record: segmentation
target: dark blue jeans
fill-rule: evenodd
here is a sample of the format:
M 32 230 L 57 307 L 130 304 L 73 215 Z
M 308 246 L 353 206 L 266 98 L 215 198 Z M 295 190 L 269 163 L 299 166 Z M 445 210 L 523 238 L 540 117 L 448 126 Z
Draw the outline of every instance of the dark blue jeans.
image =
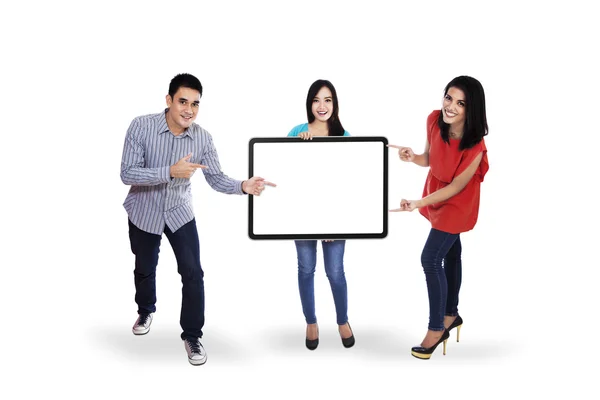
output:
M 337 325 L 344 325 L 348 321 L 347 312 L 347 286 L 345 276 L 343 261 L 345 246 L 345 240 L 335 240 L 331 242 L 322 242 L 325 270 L 329 281 L 333 296 L 336 312 Z M 317 245 L 317 240 L 295 240 L 297 252 L 298 262 L 298 277 L 299 289 L 303 311 L 307 324 L 312 324 L 317 322 L 315 310 L 314 289 L 314 275 L 316 267 Z
M 459 234 L 453 234 L 437 230 L 432 228 L 422 253 L 421 260 L 426 278 L 429 300 L 430 313 L 428 330 L 443 331 L 444 327 L 443 321 L 445 315 L 452 316 L 458 315 L 458 298 L 461 284 L 462 274 L 461 253 L 462 249 Z
M 180 324 L 183 331 L 180 337 L 201 338 L 204 321 L 204 310 L 205 306 L 203 272 L 200 262 L 199 241 L 195 219 L 173 232 L 166 226 L 164 232 L 170 242 L 176 258 L 182 282 L 182 302 L 180 320 Z M 136 290 L 135 299 L 138 306 L 138 314 L 156 312 L 156 291 L 155 278 L 162 235 L 153 234 L 140 230 L 129 220 L 129 234 L 132 251 L 135 255 L 134 281 Z

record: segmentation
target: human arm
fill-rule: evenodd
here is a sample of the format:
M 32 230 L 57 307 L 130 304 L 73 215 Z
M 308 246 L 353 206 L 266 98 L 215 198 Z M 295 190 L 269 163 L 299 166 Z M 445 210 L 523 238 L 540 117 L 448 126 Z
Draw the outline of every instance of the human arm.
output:
M 189 162 L 190 158 L 192 157 L 192 153 L 189 153 L 188 155 L 182 158 L 175 164 L 170 167 L 170 176 L 173 178 L 184 178 L 189 179 L 194 173 L 198 168 L 205 169 L 207 168 L 207 166 L 199 164 Z
M 241 181 L 236 180 L 229 177 L 222 172 L 217 152 L 212 139 L 212 136 L 206 132 L 206 136 L 202 137 L 205 143 L 201 163 L 207 165 L 209 169 L 203 170 L 207 182 L 214 190 L 228 194 L 245 194 L 259 195 L 264 190 L 265 185 L 272 186 L 276 185 L 267 181 L 260 177 L 253 177 L 247 180 Z
M 297 137 L 301 138 L 305 140 L 309 140 L 312 139 L 312 135 L 309 132 L 309 127 L 307 123 L 298 125 L 291 129 L 287 136 L 290 137 Z
M 398 153 L 400 160 L 407 162 L 412 162 L 420 166 L 425 167 L 429 167 L 429 151 L 430 147 L 429 140 L 426 140 L 426 143 L 424 151 L 422 154 L 415 154 L 411 148 L 402 146 L 388 144 L 387 147 L 394 148 L 398 149 Z
M 170 166 L 154 168 L 149 168 L 145 167 L 146 161 L 145 162 L 146 151 L 142 138 L 143 128 L 137 119 L 131 123 L 126 135 L 122 157 L 121 170 L 120 174 L 122 182 L 127 185 L 140 186 L 152 186 L 170 182 Z
M 312 139 L 314 136 L 308 131 L 305 131 L 297 133 L 297 137 L 299 137 L 305 140 L 312 140 Z M 343 137 L 348 137 L 351 135 L 346 131 L 344 131 Z
M 402 199 L 401 201 L 400 208 L 389 210 L 394 212 L 399 211 L 409 211 L 445 201 L 461 192 L 473 177 L 479 166 L 483 157 L 484 152 L 480 152 L 465 170 L 453 179 L 451 183 L 444 187 L 419 200 L 410 200 Z
M 242 181 L 242 191 L 248 194 L 259 196 L 265 188 L 267 186 L 276 187 L 276 184 L 270 182 L 261 177 L 253 177 L 248 180 Z

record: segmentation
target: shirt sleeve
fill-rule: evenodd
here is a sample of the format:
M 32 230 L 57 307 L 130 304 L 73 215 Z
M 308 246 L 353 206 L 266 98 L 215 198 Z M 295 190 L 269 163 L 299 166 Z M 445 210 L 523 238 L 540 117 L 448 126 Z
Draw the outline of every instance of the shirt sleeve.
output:
M 455 176 L 459 175 L 466 170 L 477 157 L 480 153 L 484 153 L 482 159 L 475 173 L 475 175 L 480 182 L 483 182 L 485 176 L 489 168 L 487 156 L 487 149 L 485 145 L 483 138 L 478 144 L 471 148 L 464 151 L 459 165 L 456 172 Z
M 483 151 L 483 157 L 476 174 L 481 182 L 483 182 L 484 178 L 487 173 L 489 169 L 489 165 L 487 153 L 487 147 L 486 147 L 484 139 L 480 142 L 481 147 L 481 151 Z
M 290 137 L 297 137 L 300 132 L 300 127 L 301 129 L 302 125 L 298 125 L 293 128 L 292 129 L 288 134 L 287 136 Z
M 152 186 L 160 184 L 167 183 L 171 180 L 170 173 L 170 166 L 155 168 L 145 168 L 145 150 L 143 142 L 140 138 L 143 128 L 138 120 L 134 119 L 130 125 L 126 135 L 122 158 L 121 169 L 121 179 L 124 184 L 135 186 Z
M 204 144 L 201 161 L 201 164 L 206 165 L 208 168 L 202 170 L 208 184 L 215 190 L 222 193 L 231 194 L 243 194 L 242 187 L 242 181 L 236 180 L 229 177 L 222 172 L 218 157 L 218 155 L 211 136 L 207 131 L 205 135 L 202 139 Z

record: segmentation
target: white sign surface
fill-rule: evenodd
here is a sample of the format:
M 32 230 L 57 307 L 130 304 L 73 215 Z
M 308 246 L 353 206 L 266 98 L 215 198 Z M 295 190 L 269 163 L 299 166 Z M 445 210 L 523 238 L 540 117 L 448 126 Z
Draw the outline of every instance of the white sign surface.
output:
M 309 141 L 296 138 L 273 138 L 253 139 L 250 144 L 250 175 L 267 177 L 278 187 L 267 187 L 259 198 L 250 197 L 249 234 L 252 239 L 290 239 L 363 238 L 386 237 L 387 230 L 387 139 L 380 137 L 349 137 L 329 138 L 314 138 Z

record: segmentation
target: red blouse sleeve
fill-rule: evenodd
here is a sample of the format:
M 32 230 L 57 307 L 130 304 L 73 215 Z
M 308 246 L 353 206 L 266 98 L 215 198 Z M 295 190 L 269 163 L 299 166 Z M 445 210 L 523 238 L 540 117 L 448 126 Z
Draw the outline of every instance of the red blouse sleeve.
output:
M 484 178 L 486 174 L 489 169 L 487 154 L 487 150 L 483 138 L 480 143 L 471 148 L 464 151 L 459 165 L 455 173 L 455 177 L 459 175 L 467 169 L 476 158 L 479 154 L 483 152 L 483 156 L 475 175 L 479 181 L 479 182 L 483 182 Z

